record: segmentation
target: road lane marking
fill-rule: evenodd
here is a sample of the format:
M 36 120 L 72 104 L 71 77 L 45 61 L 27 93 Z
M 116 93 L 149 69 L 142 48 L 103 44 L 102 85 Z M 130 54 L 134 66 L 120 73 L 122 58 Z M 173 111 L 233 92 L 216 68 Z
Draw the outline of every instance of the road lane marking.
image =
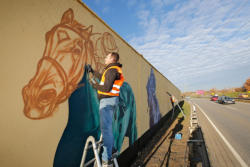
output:
M 245 105 L 248 105 L 249 107 L 250 103 L 241 102 L 237 101 L 237 103 Z
M 196 104 L 197 106 L 200 110 L 205 116 L 211 124 L 222 139 L 228 147 L 235 157 L 239 162 L 240 163 L 242 167 L 248 167 L 248 165 L 246 163 L 240 156 L 233 147 L 223 135 L 219 130 L 210 119 L 205 113 L 203 109 L 197 104 Z
M 231 109 L 237 111 L 237 109 L 230 106 L 225 106 L 226 108 Z

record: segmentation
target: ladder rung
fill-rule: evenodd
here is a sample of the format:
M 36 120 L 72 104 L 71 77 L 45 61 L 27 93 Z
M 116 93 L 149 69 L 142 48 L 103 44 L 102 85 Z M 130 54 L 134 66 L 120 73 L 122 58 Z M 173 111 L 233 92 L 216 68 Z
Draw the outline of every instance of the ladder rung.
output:
M 94 162 L 95 162 L 96 159 L 94 158 L 88 161 L 88 162 L 84 164 L 84 167 L 88 166 Z
M 84 164 L 84 167 L 86 167 L 93 163 L 93 161 L 94 163 L 96 159 L 94 158 L 88 161 L 88 162 Z M 113 156 L 112 159 L 114 162 L 114 164 L 116 160 L 117 161 L 116 159 L 118 155 L 118 153 L 111 155 Z
M 101 146 L 99 147 L 103 146 L 102 140 L 101 142 L 96 142 L 97 147 L 98 147 Z M 89 145 L 87 149 L 89 149 L 93 148 L 93 145 Z
M 102 166 L 100 160 L 99 155 L 101 146 L 103 146 L 104 145 L 102 140 L 102 136 L 101 134 L 100 140 L 96 142 L 94 137 L 93 136 L 89 136 L 86 141 L 83 153 L 81 162 L 80 167 L 87 166 L 88 166 L 94 162 L 95 162 L 98 167 L 101 167 Z M 87 153 L 87 150 L 91 148 L 93 148 L 93 150 L 95 158 L 94 158 L 90 160 L 86 163 L 84 164 Z M 114 162 L 115 167 L 119 167 L 116 157 L 120 154 L 114 154 L 114 159 L 112 156 L 112 158 Z M 90 146 L 89 143 L 92 143 Z
M 101 141 L 96 142 L 96 144 L 103 143 L 102 139 Z

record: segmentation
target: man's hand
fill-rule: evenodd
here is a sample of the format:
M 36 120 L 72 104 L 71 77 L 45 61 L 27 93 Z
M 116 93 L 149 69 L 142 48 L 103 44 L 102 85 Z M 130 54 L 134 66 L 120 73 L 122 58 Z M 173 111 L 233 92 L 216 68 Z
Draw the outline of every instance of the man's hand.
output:
M 99 84 L 95 83 L 91 82 L 92 87 L 95 89 L 97 89 L 98 85 Z
M 94 89 L 97 89 L 98 83 L 92 78 L 88 81 L 90 81 L 90 83 Z
M 85 65 L 87 66 L 85 67 L 88 73 L 90 72 L 93 73 L 94 71 L 90 64 L 87 64 L 89 65 Z

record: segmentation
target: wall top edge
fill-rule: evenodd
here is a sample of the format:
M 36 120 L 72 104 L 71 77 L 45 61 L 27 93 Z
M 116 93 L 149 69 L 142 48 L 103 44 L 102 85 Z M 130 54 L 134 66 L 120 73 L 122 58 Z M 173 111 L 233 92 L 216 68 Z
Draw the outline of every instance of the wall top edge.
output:
M 141 54 L 136 50 L 126 41 L 116 32 L 106 23 L 93 11 L 83 2 L 80 0 L 73 0 L 76 1 L 79 3 L 85 8 L 92 14 L 100 21 L 110 30 L 115 34 L 129 47 L 144 60 L 156 71 L 162 76 L 166 79 L 180 91 L 180 89 L 178 88 L 169 80 L 159 71 Z

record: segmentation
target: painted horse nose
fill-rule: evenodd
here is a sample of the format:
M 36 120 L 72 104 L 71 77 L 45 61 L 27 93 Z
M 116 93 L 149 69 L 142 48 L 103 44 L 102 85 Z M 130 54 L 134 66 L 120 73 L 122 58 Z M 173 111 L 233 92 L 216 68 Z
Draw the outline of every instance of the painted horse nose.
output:
M 55 106 L 55 102 L 54 104 L 57 95 L 57 91 L 54 89 L 52 89 L 40 90 L 34 87 L 25 86 L 23 89 L 23 93 L 22 91 L 24 102 L 24 108 L 23 113 L 24 111 L 25 116 L 31 119 L 42 119 L 47 117 L 51 115 L 53 110 Z
M 29 117 L 33 119 L 37 119 L 40 118 L 41 115 L 38 109 L 36 108 L 32 108 L 31 110 L 30 108 Z
M 31 107 L 27 106 L 24 112 L 25 116 L 31 119 L 43 119 L 51 115 L 53 113 L 49 112 L 50 106 L 47 106 L 42 109 L 40 108 L 35 107 Z

